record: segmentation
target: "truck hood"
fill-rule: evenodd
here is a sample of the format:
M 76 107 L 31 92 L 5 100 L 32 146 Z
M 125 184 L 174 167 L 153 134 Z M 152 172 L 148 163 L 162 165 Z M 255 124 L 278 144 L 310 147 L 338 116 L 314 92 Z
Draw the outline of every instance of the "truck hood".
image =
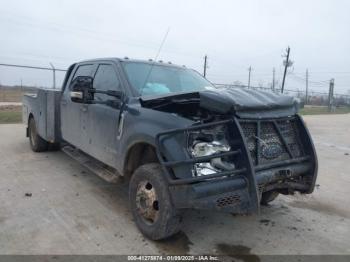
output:
M 299 105 L 297 100 L 290 96 L 282 95 L 264 91 L 242 88 L 226 88 L 224 89 L 213 89 L 196 92 L 175 94 L 159 96 L 155 97 L 141 98 L 141 103 L 143 107 L 158 108 L 162 108 L 163 104 L 169 107 L 169 103 L 180 104 L 185 104 L 190 103 L 195 104 L 200 108 L 205 109 L 218 114 L 235 114 L 242 118 L 262 118 L 281 117 L 293 115 L 297 113 Z

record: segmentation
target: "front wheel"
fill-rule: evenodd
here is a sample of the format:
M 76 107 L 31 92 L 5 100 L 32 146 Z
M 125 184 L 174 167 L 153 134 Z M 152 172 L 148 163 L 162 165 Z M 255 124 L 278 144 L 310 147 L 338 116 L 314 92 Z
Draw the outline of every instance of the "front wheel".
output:
M 48 142 L 46 141 L 38 135 L 36 125 L 34 118 L 30 118 L 28 126 L 28 132 L 31 149 L 35 152 L 40 152 L 47 151 L 48 147 Z
M 129 199 L 133 216 L 138 227 L 145 236 L 153 240 L 158 240 L 163 239 L 175 234 L 179 231 L 181 223 L 181 216 L 172 203 L 169 192 L 168 186 L 164 178 L 164 175 L 159 164 L 153 163 L 140 166 L 134 173 L 130 181 L 129 190 Z

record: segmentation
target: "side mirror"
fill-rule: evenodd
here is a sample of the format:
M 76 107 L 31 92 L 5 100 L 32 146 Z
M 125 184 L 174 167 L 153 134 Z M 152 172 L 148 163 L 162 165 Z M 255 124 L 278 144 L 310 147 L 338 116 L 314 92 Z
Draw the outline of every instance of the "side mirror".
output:
M 92 102 L 94 98 L 93 85 L 93 78 L 88 76 L 79 76 L 74 79 L 70 85 L 70 95 L 72 102 L 81 103 L 90 103 Z

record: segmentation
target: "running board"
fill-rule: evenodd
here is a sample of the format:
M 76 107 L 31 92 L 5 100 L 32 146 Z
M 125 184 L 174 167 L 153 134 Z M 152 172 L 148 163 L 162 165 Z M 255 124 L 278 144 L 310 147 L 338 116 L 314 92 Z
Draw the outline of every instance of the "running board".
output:
M 88 155 L 80 150 L 68 145 L 62 148 L 62 151 L 77 161 L 83 166 L 106 181 L 112 183 L 116 183 L 120 182 L 121 178 L 121 175 L 120 175 L 112 168 L 108 166 Z

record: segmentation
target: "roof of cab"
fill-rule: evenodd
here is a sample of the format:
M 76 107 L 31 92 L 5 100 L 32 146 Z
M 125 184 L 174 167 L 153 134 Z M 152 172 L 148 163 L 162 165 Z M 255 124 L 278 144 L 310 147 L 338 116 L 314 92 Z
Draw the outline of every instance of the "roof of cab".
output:
M 111 61 L 128 62 L 143 63 L 156 65 L 167 66 L 172 67 L 183 68 L 186 66 L 182 66 L 174 64 L 173 64 L 170 62 L 164 62 L 160 60 L 159 61 L 155 61 L 151 59 L 150 60 L 132 59 L 126 57 L 124 58 L 109 57 L 107 58 L 97 58 L 85 60 L 78 62 L 79 63 L 91 62 L 106 61 Z

